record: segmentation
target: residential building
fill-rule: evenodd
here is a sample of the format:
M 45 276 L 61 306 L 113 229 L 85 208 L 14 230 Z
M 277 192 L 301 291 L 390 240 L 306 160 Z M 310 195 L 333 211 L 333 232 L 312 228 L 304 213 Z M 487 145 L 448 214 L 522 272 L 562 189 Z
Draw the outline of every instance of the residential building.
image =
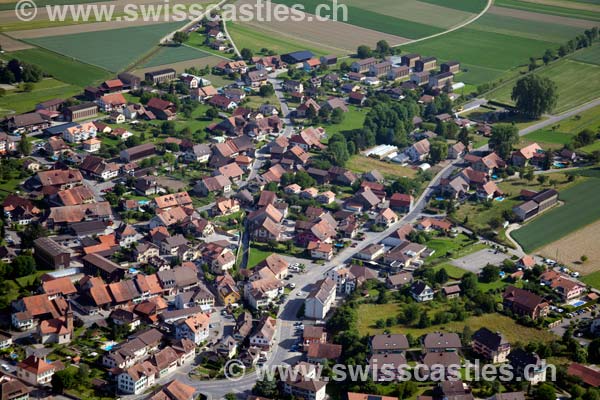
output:
M 324 319 L 328 312 L 329 312 L 335 301 L 336 293 L 336 286 L 335 282 L 328 278 L 326 278 L 317 282 L 314 287 L 304 301 L 305 309 L 305 317 L 313 319 Z

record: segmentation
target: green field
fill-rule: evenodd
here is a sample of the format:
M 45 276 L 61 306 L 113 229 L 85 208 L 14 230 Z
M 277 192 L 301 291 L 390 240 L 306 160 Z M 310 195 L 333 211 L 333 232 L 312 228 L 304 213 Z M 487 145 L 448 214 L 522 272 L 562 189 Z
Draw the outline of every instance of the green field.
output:
M 386 14 L 384 9 L 381 14 L 373 11 L 369 9 L 357 7 L 346 4 L 348 11 L 348 21 L 344 22 L 360 27 L 403 37 L 414 39 L 431 35 L 445 31 L 439 27 L 413 21 L 409 19 L 405 19 L 396 17 Z M 291 7 L 296 4 L 300 4 L 304 5 L 304 9 L 307 13 L 314 14 L 316 7 L 324 3 L 322 0 L 302 0 L 299 2 L 296 0 L 276 0 L 275 3 L 284 4 Z
M 380 319 L 384 319 L 396 316 L 399 312 L 400 308 L 398 303 L 389 303 L 387 304 L 363 304 L 359 306 L 357 327 L 360 335 L 383 333 L 384 330 L 394 333 L 410 334 L 416 338 L 431 332 L 433 328 L 439 331 L 460 333 L 467 324 L 474 332 L 482 327 L 486 327 L 491 330 L 501 332 L 509 342 L 520 342 L 541 341 L 548 342 L 555 338 L 551 332 L 527 327 L 520 325 L 512 319 L 506 316 L 500 314 L 494 313 L 468 317 L 465 321 L 454 321 L 441 325 L 422 329 L 418 328 L 406 327 L 402 325 L 398 325 L 383 329 L 379 329 L 375 328 L 375 322 Z
M 464 82 L 477 85 L 488 81 L 497 79 L 519 65 L 526 64 L 532 55 L 541 54 L 548 48 L 556 47 L 553 43 L 547 41 L 525 38 L 518 38 L 511 35 L 487 32 L 479 27 L 479 20 L 468 27 L 431 39 L 426 40 L 418 43 L 401 46 L 402 52 L 415 52 L 426 55 L 433 55 L 442 60 L 460 60 L 463 72 L 459 78 Z
M 581 277 L 580 280 L 596 289 L 600 289 L 600 270 L 585 276 Z
M 240 49 L 247 48 L 251 50 L 256 54 L 260 53 L 261 49 L 266 48 L 278 54 L 282 54 L 300 50 L 308 50 L 319 56 L 329 54 L 332 52 L 316 47 L 316 44 L 308 45 L 301 41 L 295 41 L 282 36 L 276 36 L 269 32 L 260 30 L 254 27 L 249 26 L 236 23 L 227 23 L 228 31 L 236 45 Z
M 419 0 L 422 2 L 428 3 L 455 9 L 467 12 L 474 13 L 479 13 L 485 8 L 486 2 L 479 0 Z
M 344 3 L 350 6 L 365 10 L 373 10 L 377 12 L 382 12 L 379 10 L 385 10 L 385 15 L 393 17 L 442 28 L 450 28 L 459 24 L 473 17 L 485 7 L 486 0 L 473 0 L 473 10 L 464 9 L 460 9 L 461 1 L 451 2 L 430 2 L 410 0 L 377 0 L 375 10 L 373 0 L 345 0 Z
M 582 50 L 572 57 L 575 60 L 588 63 L 600 65 L 600 46 L 596 45 L 586 49 Z
M 544 147 L 543 143 L 561 145 L 566 144 L 571 141 L 572 136 L 580 132 L 585 129 L 590 129 L 594 131 L 600 130 L 600 106 L 596 106 L 572 117 L 561 121 L 551 127 L 553 129 L 544 129 L 533 132 L 522 137 L 522 141 L 526 143 L 537 142 Z M 598 149 L 600 142 L 598 142 L 582 148 L 580 150 L 587 152 Z
M 16 58 L 25 62 L 37 65 L 46 73 L 63 82 L 82 87 L 98 83 L 108 78 L 111 74 L 107 71 L 103 69 L 71 59 L 49 51 L 41 49 L 29 49 L 25 50 L 17 51 L 5 54 L 5 59 Z
M 368 110 L 354 106 L 348 106 L 349 111 L 346 113 L 344 113 L 344 117 L 343 121 L 339 124 L 323 124 L 324 129 L 325 128 L 328 135 L 339 132 L 362 128 Z
M 505 7 L 539 13 L 573 18 L 578 19 L 586 19 L 592 21 L 600 21 L 600 16 L 597 12 L 572 8 L 568 8 L 568 2 L 564 2 L 565 7 L 560 7 L 527 1 L 515 0 L 495 0 L 495 5 Z
M 76 34 L 37 38 L 27 40 L 31 43 L 74 59 L 112 71 L 117 72 L 132 64 L 150 51 L 165 35 L 181 26 L 181 22 L 131 27 L 107 31 L 89 32 Z
M 33 110 L 36 104 L 48 100 L 55 98 L 61 98 L 65 99 L 73 96 L 81 92 L 81 88 L 61 82 L 52 78 L 48 78 L 34 84 L 34 90 L 30 92 L 23 92 L 16 90 L 10 91 L 4 96 L 0 98 L 0 116 L 6 115 L 12 112 L 18 113 L 22 113 Z
M 582 29 L 577 27 L 539 21 L 526 20 L 513 17 L 488 13 L 484 15 L 469 27 L 477 30 L 502 34 L 523 38 L 554 42 L 560 44 L 582 33 Z
M 522 139 L 528 142 L 548 143 L 555 144 L 559 144 L 563 145 L 569 143 L 572 137 L 572 134 L 560 131 L 544 130 L 538 130 L 522 137 Z
M 556 83 L 558 90 L 558 100 L 556 108 L 553 112 L 560 113 L 571 109 L 577 106 L 588 102 L 597 98 L 600 90 L 600 66 L 566 59 L 562 60 L 541 69 L 536 73 L 540 76 L 549 78 Z M 487 94 L 486 98 L 496 100 L 508 104 L 514 104 L 510 98 L 513 85 L 507 84 Z
M 176 47 L 168 46 L 162 47 L 145 62 L 142 66 L 143 68 L 160 66 L 163 65 L 203 58 L 208 57 L 213 55 L 189 46 L 182 45 Z
M 525 252 L 530 253 L 534 250 L 559 239 L 591 223 L 600 218 L 600 208 L 597 201 L 600 197 L 600 180 L 591 178 L 560 192 L 559 197 L 565 204 L 543 214 L 512 233 L 513 238 L 519 242 Z

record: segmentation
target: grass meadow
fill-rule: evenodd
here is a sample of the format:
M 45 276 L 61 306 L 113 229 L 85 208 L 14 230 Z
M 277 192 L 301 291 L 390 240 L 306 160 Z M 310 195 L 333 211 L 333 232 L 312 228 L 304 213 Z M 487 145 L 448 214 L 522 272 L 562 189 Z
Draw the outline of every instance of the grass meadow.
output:
M 23 113 L 32 110 L 36 104 L 54 98 L 68 98 L 81 92 L 81 88 L 76 86 L 65 83 L 52 78 L 48 78 L 34 84 L 34 89 L 30 92 L 23 92 L 18 90 L 8 91 L 5 96 L 0 97 L 0 116 L 6 115 L 13 112 L 18 113 Z

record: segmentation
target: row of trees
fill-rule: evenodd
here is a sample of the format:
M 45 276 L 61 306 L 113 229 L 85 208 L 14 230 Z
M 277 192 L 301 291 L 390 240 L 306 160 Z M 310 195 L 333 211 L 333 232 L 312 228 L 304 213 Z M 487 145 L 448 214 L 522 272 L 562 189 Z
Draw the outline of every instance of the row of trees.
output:
M 39 82 L 43 77 L 43 71 L 38 66 L 20 61 L 16 59 L 11 59 L 6 65 L 0 65 L 0 83 L 9 84 L 24 82 L 32 83 L 33 82 Z

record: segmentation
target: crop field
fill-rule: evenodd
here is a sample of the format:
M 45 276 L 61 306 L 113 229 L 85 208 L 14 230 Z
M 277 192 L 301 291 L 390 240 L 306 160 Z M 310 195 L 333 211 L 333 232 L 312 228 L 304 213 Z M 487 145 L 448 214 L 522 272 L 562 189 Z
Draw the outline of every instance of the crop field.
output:
M 433 25 L 418 22 L 408 19 L 395 17 L 389 13 L 387 13 L 385 8 L 378 9 L 379 12 L 372 10 L 372 6 L 363 8 L 351 5 L 351 2 L 346 4 L 348 12 L 348 19 L 346 22 L 351 25 L 386 33 L 410 39 L 414 39 L 431 35 L 444 31 L 443 27 L 437 27 Z M 311 14 L 315 14 L 316 7 L 323 3 L 321 0 L 303 0 L 299 2 L 295 0 L 276 0 L 275 3 L 284 4 L 291 7 L 295 4 L 303 4 L 307 13 Z
M 76 86 L 67 84 L 51 78 L 49 78 L 34 84 L 34 89 L 30 92 L 23 92 L 16 90 L 10 91 L 4 96 L 0 97 L 0 116 L 6 115 L 13 112 L 18 113 L 24 113 L 33 109 L 33 105 L 54 98 L 65 98 L 70 97 L 81 92 L 81 88 Z
M 600 87 L 600 66 L 567 59 L 559 61 L 547 67 L 540 69 L 537 73 L 539 76 L 548 77 L 556 83 L 558 90 L 558 99 L 556 108 L 553 113 L 560 113 L 568 110 L 597 98 Z M 513 104 L 510 96 L 513 85 L 508 84 L 486 95 L 487 98 L 492 99 L 508 104 Z
M 170 23 L 132 27 L 99 32 L 93 32 L 29 39 L 31 43 L 77 60 L 115 72 L 119 71 L 132 64 L 148 52 L 153 46 L 157 45 L 160 39 L 170 32 L 178 28 L 182 23 Z
M 512 233 L 513 238 L 518 241 L 527 253 L 553 242 L 595 221 L 600 219 L 600 209 L 597 205 L 600 194 L 600 179 L 590 178 L 561 192 L 559 197 L 565 204 L 546 212 Z
M 35 2 L 37 7 L 43 7 L 47 5 L 61 5 L 74 4 L 78 4 L 107 1 L 112 1 L 110 0 L 39 0 Z M 16 2 L 12 2 L 0 2 L 0 11 L 6 11 L 15 9 Z
M 318 43 L 306 42 L 299 38 L 294 39 L 281 35 L 243 23 L 227 23 L 228 31 L 239 49 L 246 48 L 252 49 L 254 53 L 260 53 L 261 49 L 265 48 L 273 51 L 279 54 L 305 49 L 311 51 L 317 55 L 322 55 L 329 54 L 331 50 L 321 48 Z M 338 50 L 337 54 L 344 54 Z
M 144 61 L 143 67 L 153 67 L 186 61 L 199 59 L 207 57 L 212 57 L 212 55 L 201 50 L 183 45 L 175 47 L 169 46 L 162 47 L 145 62 Z
M 584 275 L 600 271 L 600 248 L 597 244 L 600 233 L 600 221 L 596 221 L 575 232 L 572 233 L 540 249 L 538 253 L 548 258 L 556 259 Z M 583 255 L 589 258 L 584 264 L 580 260 Z
M 593 64 L 600 65 L 600 47 L 596 45 L 582 51 L 572 57 L 575 60 L 579 61 Z
M 585 283 L 595 288 L 596 289 L 600 289 L 600 271 L 597 271 L 582 277 L 581 280 Z
M 37 65 L 46 73 L 63 82 L 82 87 L 101 82 L 109 77 L 110 73 L 103 69 L 71 59 L 43 49 L 36 48 L 13 52 L 5 54 L 5 58 L 16 58 L 25 62 Z
M 514 9 L 534 12 L 544 14 L 554 15 L 579 19 L 585 19 L 597 21 L 600 21 L 600 13 L 591 9 L 582 9 L 576 6 L 584 3 L 576 2 L 567 2 L 563 1 L 553 3 L 561 5 L 554 5 L 544 4 L 538 0 L 538 2 L 517 0 L 496 0 L 495 5 Z
M 402 166 L 399 164 L 381 161 L 373 158 L 360 155 L 352 155 L 345 166 L 354 172 L 363 173 L 369 172 L 375 169 L 379 171 L 385 176 L 391 179 L 401 177 L 413 177 L 416 175 L 416 171 L 408 167 Z

